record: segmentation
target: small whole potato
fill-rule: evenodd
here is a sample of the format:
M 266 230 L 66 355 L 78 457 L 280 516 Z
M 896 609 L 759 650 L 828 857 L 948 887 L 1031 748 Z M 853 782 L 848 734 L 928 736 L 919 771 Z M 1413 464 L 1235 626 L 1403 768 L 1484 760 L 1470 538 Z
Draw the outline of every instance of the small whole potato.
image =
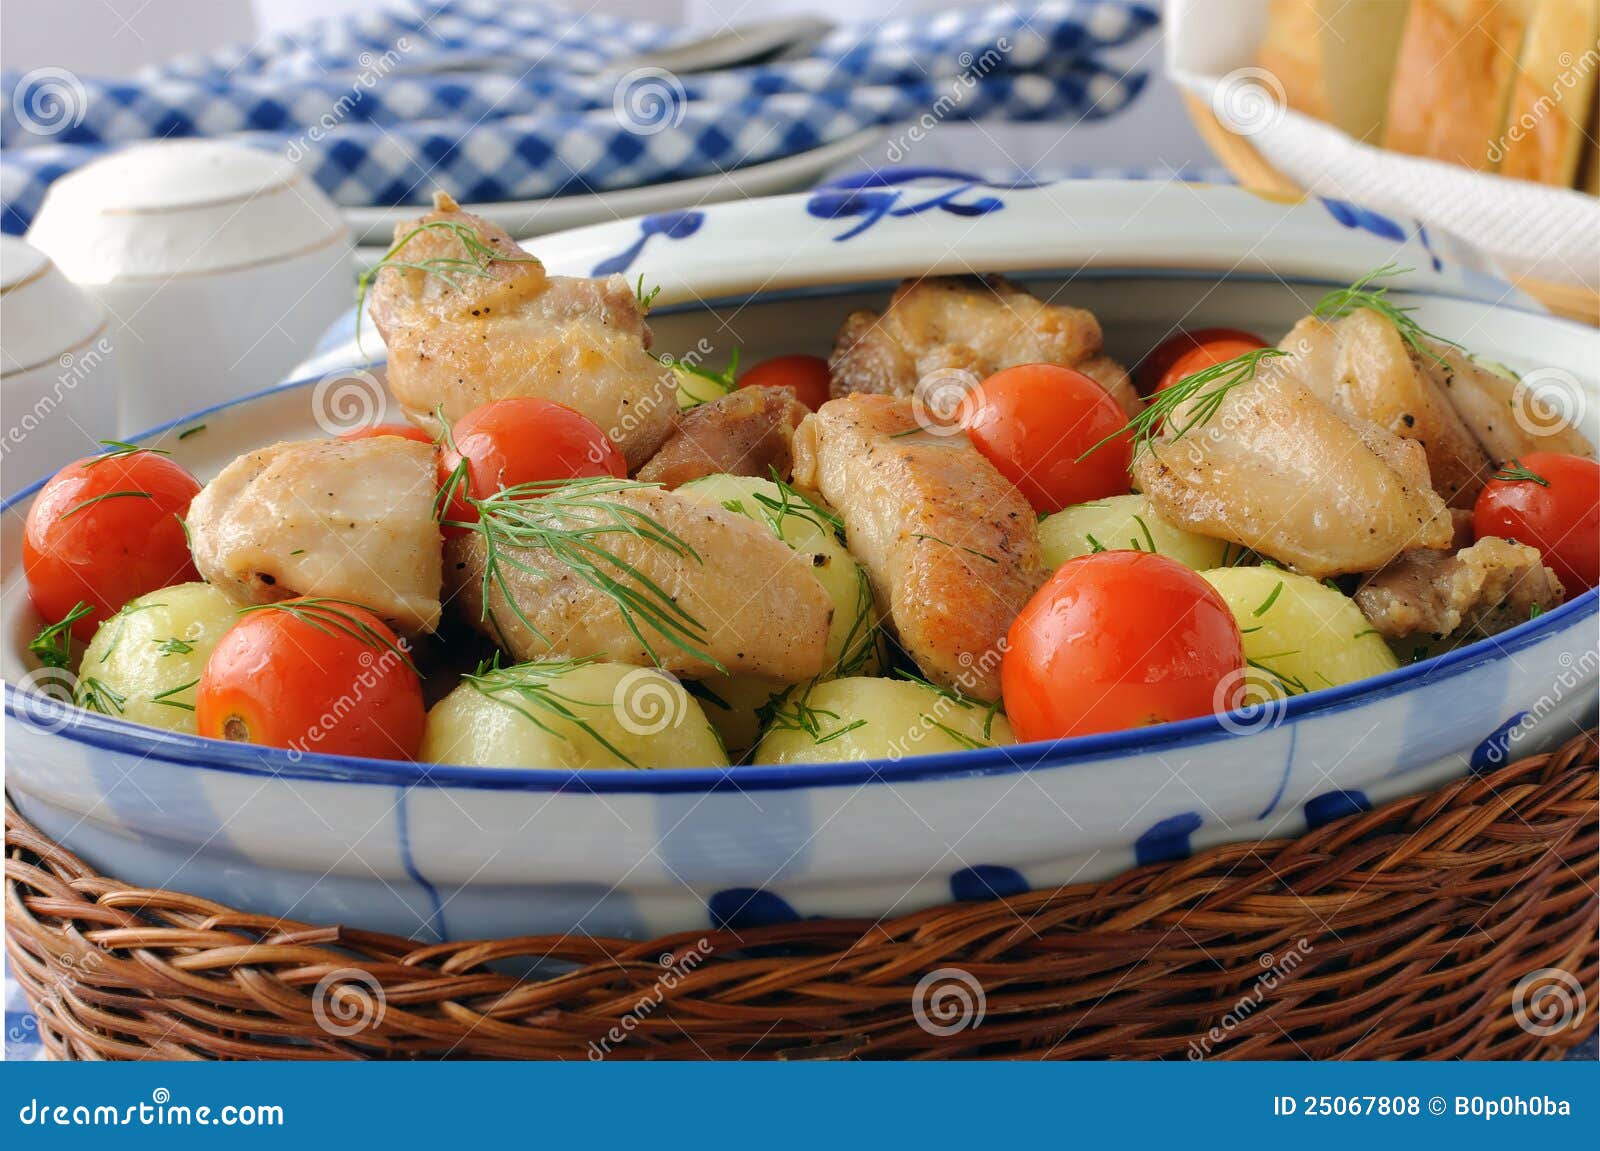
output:
M 238 620 L 237 608 L 220 592 L 206 583 L 194 582 L 167 587 L 136 598 L 101 625 L 88 646 L 79 667 L 76 695 L 79 706 L 173 731 L 195 734 L 195 690 L 209 657 L 223 634 Z
M 983 703 L 961 700 L 953 694 L 920 682 L 853 676 L 794 689 L 773 707 L 769 723 L 753 758 L 756 764 L 810 763 L 903 758 L 1008 745 L 1016 741 L 1007 719 Z
M 1222 540 L 1193 533 L 1162 520 L 1142 493 L 1108 497 L 1066 508 L 1042 520 L 1039 525 L 1041 556 L 1046 567 L 1053 570 L 1072 558 L 1105 550 L 1140 550 L 1160 554 L 1198 571 L 1227 566 L 1242 557 L 1243 549 Z
M 1199 573 L 1224 598 L 1240 627 L 1246 659 L 1252 661 L 1247 671 L 1248 684 L 1260 695 L 1282 697 L 1361 680 L 1397 668 L 1398 662 L 1386 642 L 1371 626 L 1354 601 L 1336 589 L 1307 576 L 1268 566 L 1218 569 Z M 1236 702 L 1240 704 L 1256 701 L 1248 694 Z
M 423 762 L 488 767 L 577 769 L 582 768 L 677 768 L 728 765 L 727 753 L 701 707 L 673 677 L 657 669 L 591 660 L 562 660 L 525 663 L 464 676 L 461 683 L 429 711 L 418 760 Z

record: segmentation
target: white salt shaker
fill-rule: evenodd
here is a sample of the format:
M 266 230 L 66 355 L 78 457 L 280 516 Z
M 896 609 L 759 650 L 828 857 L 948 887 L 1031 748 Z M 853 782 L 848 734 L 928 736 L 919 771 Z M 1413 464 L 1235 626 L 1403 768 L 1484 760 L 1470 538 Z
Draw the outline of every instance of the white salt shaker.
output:
M 111 314 L 125 378 L 117 419 L 126 436 L 187 416 L 210 406 L 269 387 L 312 350 L 319 334 L 352 303 L 354 285 L 349 235 L 336 208 L 324 193 L 285 156 L 214 140 L 182 140 L 121 149 L 52 183 L 28 236 L 71 280 L 100 300 Z
M 7 497 L 72 460 L 101 450 L 99 441 L 115 436 L 121 363 L 106 309 L 67 279 L 46 255 L 18 238 L 0 236 L 0 490 Z

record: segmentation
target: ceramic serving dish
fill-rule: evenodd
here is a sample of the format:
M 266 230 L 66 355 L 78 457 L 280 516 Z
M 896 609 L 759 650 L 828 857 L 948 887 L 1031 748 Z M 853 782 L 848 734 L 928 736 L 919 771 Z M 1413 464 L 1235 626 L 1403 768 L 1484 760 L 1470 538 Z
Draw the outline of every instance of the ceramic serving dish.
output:
M 8 791 L 25 816 L 103 870 L 135 883 L 192 891 L 241 908 L 435 939 L 569 931 L 632 935 L 819 915 L 873 915 L 1099 877 L 1223 841 L 1279 836 L 1550 744 L 1595 715 L 1597 595 L 1593 591 L 1493 639 L 1351 686 L 1315 692 L 1275 707 L 1092 737 L 930 757 L 836 765 L 654 771 L 491 770 L 324 757 L 172 736 L 52 705 L 27 687 L 26 641 L 38 625 L 21 590 L 16 546 L 30 492 L 3 509 Z M 1276 204 L 1234 189 L 1108 183 L 1007 190 L 945 180 L 852 188 L 647 217 L 547 238 L 536 250 L 557 271 L 588 274 L 616 271 L 664 286 L 652 319 L 658 347 L 720 366 L 735 341 L 749 358 L 786 351 L 824 351 L 848 310 L 881 300 L 898 277 L 927 272 L 1006 271 L 1100 316 L 1112 352 L 1131 362 L 1177 325 L 1243 324 L 1275 339 L 1325 291 L 1394 260 L 1408 267 L 1401 296 L 1425 324 L 1568 394 L 1594 439 L 1600 335 L 1552 316 L 1474 266 L 1470 254 L 1415 226 L 1338 203 Z M 330 381 L 308 380 L 204 412 L 146 435 L 205 478 L 242 451 L 276 439 L 326 434 Z M 374 379 L 355 375 L 337 383 L 370 388 L 364 419 L 382 415 Z
M 315 184 L 284 156 L 211 140 L 183 140 L 130 147 L 74 171 L 51 185 L 27 239 L 52 258 L 70 280 L 100 301 L 112 316 L 127 381 L 117 411 L 120 432 L 129 433 L 274 383 L 313 347 L 316 337 L 352 299 L 350 238 L 336 208 Z

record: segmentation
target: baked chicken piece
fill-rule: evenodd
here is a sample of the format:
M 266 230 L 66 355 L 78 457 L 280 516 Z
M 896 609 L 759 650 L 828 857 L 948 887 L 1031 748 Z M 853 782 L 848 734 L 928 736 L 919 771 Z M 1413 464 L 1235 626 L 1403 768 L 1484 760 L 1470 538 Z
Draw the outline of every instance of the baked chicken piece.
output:
M 432 513 L 437 486 L 432 447 L 400 437 L 383 436 L 348 441 L 328 439 L 281 443 L 237 457 L 193 499 L 186 522 L 196 566 L 206 580 L 239 604 L 266 603 L 301 596 L 324 596 L 364 604 L 403 633 L 433 632 L 440 618 L 442 536 Z
M 1101 383 L 1131 417 L 1142 405 L 1123 367 L 1102 355 L 1102 333 L 1097 319 L 1087 310 L 1045 302 L 1003 277 L 953 276 L 904 281 L 895 291 L 885 312 L 862 310 L 848 316 L 838 332 L 830 361 L 832 395 L 836 397 L 861 392 L 911 397 L 921 379 L 941 370 L 967 371 L 979 379 L 1004 368 L 1031 363 L 1050 363 L 1078 369 Z
M 1186 427 L 1192 411 L 1217 384 L 1179 406 L 1148 446 L 1136 453 L 1133 475 L 1161 517 L 1175 525 L 1245 546 L 1314 578 L 1375 571 L 1409 549 L 1448 547 L 1453 535 L 1452 516 L 1432 487 L 1423 448 L 1374 424 L 1348 421 L 1296 378 L 1297 372 L 1278 370 L 1284 358 L 1264 360 L 1254 376 L 1229 388 L 1208 420 L 1179 437 L 1173 429 Z
M 1438 356 L 1422 358 L 1423 366 L 1494 464 L 1499 465 L 1534 451 L 1558 452 L 1594 458 L 1595 448 L 1561 411 L 1549 406 L 1550 399 L 1542 396 L 1536 387 L 1478 363 L 1460 349 L 1440 344 L 1430 344 Z
M 1564 601 L 1564 588 L 1554 572 L 1544 566 L 1540 552 L 1529 545 L 1490 536 L 1457 551 L 1433 550 L 1408 552 L 1364 581 L 1353 598 L 1377 631 L 1390 639 L 1422 634 L 1440 637 L 1476 638 L 1491 635 L 1531 618 L 1535 610 L 1549 610 Z
M 765 527 L 708 501 L 643 485 L 622 484 L 556 505 L 554 496 L 526 502 L 541 526 L 563 534 L 569 550 L 496 542 L 495 573 L 488 582 L 488 612 L 484 611 L 485 567 L 491 553 L 482 531 L 454 539 L 445 546 L 445 584 L 466 618 L 520 661 L 550 656 L 600 657 L 699 678 L 717 671 L 713 659 L 727 671 L 797 682 L 823 671 L 832 603 L 810 568 L 811 557 L 791 549 Z M 610 593 L 595 585 L 597 579 L 621 590 Z M 625 613 L 618 595 L 635 605 Z M 654 619 L 666 621 L 672 629 L 664 632 Z
M 669 434 L 677 408 L 675 375 L 647 353 L 652 337 L 632 288 L 619 274 L 603 279 L 552 276 L 501 228 L 459 208 L 447 195 L 437 193 L 434 211 L 396 227 L 396 243 L 406 239 L 394 258 L 408 264 L 473 258 L 462 231 L 496 254 L 479 276 L 456 271 L 447 276 L 414 267 L 390 265 L 380 269 L 370 292 L 369 311 L 388 348 L 387 385 L 411 421 L 437 435 L 437 411 L 452 421 L 490 400 L 532 395 L 566 404 L 592 419 L 617 445 L 633 470 L 650 458 Z
M 794 432 L 808 411 L 788 388 L 751 386 L 740 388 L 682 413 L 666 443 L 636 474 L 640 481 L 659 483 L 670 489 L 706 475 L 721 474 L 768 477 L 775 471 L 786 481 L 792 470 L 792 444 Z
M 1292 375 L 1327 404 L 1357 424 L 1372 423 L 1398 437 L 1418 442 L 1425 452 L 1432 487 L 1450 507 L 1471 507 L 1494 465 L 1429 371 L 1426 358 L 1412 348 L 1389 318 L 1372 309 L 1358 308 L 1345 317 L 1327 321 L 1309 315 L 1297 323 L 1277 346 L 1290 355 L 1273 363 L 1274 370 Z
M 849 548 L 867 569 L 875 595 L 904 647 L 930 681 L 990 702 L 1000 696 L 999 665 L 1004 636 L 1018 613 L 1046 577 L 1040 558 L 1036 514 L 1023 497 L 961 434 L 941 435 L 921 431 L 910 401 L 881 395 L 855 395 L 828 402 L 804 420 L 795 438 L 795 484 L 819 492 L 844 520 Z

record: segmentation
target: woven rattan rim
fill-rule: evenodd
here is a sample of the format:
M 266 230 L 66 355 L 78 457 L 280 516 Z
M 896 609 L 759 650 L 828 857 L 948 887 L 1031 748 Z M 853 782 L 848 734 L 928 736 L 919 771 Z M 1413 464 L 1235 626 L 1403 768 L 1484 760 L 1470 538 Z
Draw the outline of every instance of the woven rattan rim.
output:
M 1597 777 L 1594 732 L 1560 749 L 1320 827 L 1296 839 L 1216 847 L 1181 861 L 1139 868 L 1113 879 L 979 903 L 956 903 L 881 921 L 820 919 L 749 929 L 685 933 L 643 943 L 575 936 L 419 945 L 404 938 L 253 916 L 184 894 L 136 889 L 99 875 L 7 808 L 5 912 L 12 969 L 32 1002 L 42 1040 L 54 1055 L 72 1058 L 708 1058 L 973 1057 L 1210 1058 L 1554 1058 L 1595 1030 L 1597 1000 Z M 530 960 L 566 965 L 561 975 L 526 978 Z

